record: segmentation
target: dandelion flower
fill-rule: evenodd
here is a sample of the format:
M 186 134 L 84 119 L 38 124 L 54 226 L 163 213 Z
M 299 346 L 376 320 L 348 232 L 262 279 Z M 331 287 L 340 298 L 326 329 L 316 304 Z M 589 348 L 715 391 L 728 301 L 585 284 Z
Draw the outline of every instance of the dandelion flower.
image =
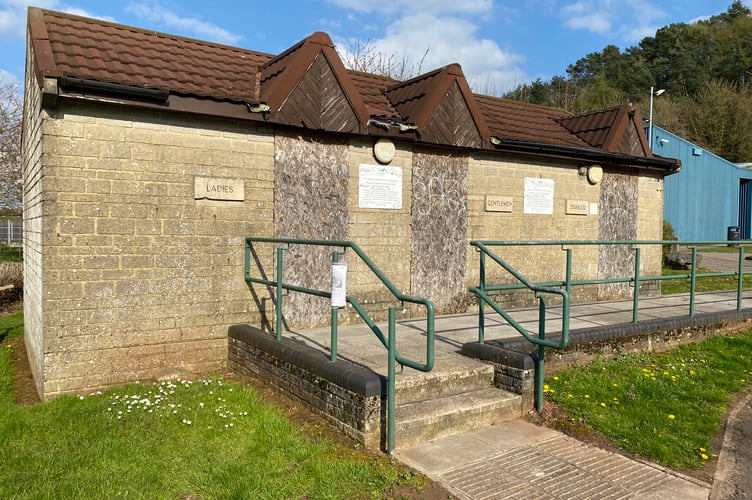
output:
M 675 419 L 675 415 L 671 414 L 669 414 L 668 417 L 670 420 L 674 420 Z
M 589 396 L 591 395 L 587 394 L 583 396 L 585 397 L 584 398 L 588 399 L 591 397 Z
M 601 407 L 606 407 L 606 404 L 602 402 L 600 404 Z
M 559 379 L 559 377 L 558 376 L 554 376 L 553 379 L 554 381 L 558 381 Z
M 702 452 L 701 457 L 704 460 L 708 460 L 708 458 L 709 458 L 707 454 L 703 453 Z

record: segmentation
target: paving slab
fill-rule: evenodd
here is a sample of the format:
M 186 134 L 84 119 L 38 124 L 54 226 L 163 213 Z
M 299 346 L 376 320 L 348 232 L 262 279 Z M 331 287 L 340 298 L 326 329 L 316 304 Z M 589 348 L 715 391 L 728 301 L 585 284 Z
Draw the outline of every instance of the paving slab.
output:
M 519 498 L 524 499 L 708 499 L 712 486 L 657 465 L 635 460 L 585 444 L 558 432 L 519 419 L 435 440 L 395 452 L 395 457 L 441 483 L 461 499 Z M 464 343 L 477 341 L 477 312 L 438 317 L 436 321 L 436 361 L 434 371 L 455 369 L 455 364 L 469 361 L 458 354 Z M 338 352 L 341 357 L 367 366 L 386 376 L 386 351 L 368 327 L 361 325 L 339 326 Z M 571 307 L 570 330 L 632 323 L 632 299 L 575 305 Z M 639 303 L 639 321 L 689 317 L 689 296 L 685 294 L 649 298 L 641 297 Z M 398 347 L 403 355 L 423 361 L 426 343 L 424 319 L 398 320 Z M 737 311 L 735 292 L 697 293 L 695 300 L 695 315 Z M 485 336 L 486 340 L 520 338 L 520 334 L 502 318 L 490 312 L 485 318 Z M 742 447 L 733 437 L 722 452 L 723 464 L 736 464 L 723 467 L 726 489 L 733 474 L 748 474 L 752 460 L 737 464 L 733 450 Z M 327 352 L 331 342 L 329 328 L 295 332 L 285 332 L 285 336 Z M 511 311 L 512 317 L 529 331 L 538 334 L 537 309 Z M 560 332 L 561 308 L 551 307 L 548 312 L 547 336 Z M 426 376 L 421 372 L 405 367 L 397 382 L 409 384 L 412 377 Z M 752 289 L 743 292 L 742 309 L 752 308 Z M 713 257 L 704 257 L 703 268 L 723 270 Z M 748 405 L 745 422 L 752 428 L 752 405 Z M 712 498 L 725 498 L 718 486 Z M 724 266 L 730 266 L 725 254 L 719 254 Z M 382 331 L 387 332 L 386 324 L 379 324 Z
M 712 485 L 687 477 L 660 466 L 630 459 L 618 454 L 590 446 L 556 431 L 519 419 L 436 440 L 406 449 L 397 449 L 394 457 L 443 485 L 460 499 L 546 498 L 595 499 L 673 499 L 694 500 L 707 499 Z

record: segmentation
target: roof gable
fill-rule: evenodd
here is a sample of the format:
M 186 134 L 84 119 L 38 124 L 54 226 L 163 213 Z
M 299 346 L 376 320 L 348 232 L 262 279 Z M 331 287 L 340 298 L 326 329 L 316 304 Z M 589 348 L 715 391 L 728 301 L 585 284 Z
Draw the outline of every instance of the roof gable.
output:
M 335 130 L 357 131 L 351 124 L 366 126 L 369 116 L 363 101 L 352 82 L 328 35 L 322 32 L 316 32 L 262 66 L 260 73 L 260 87 L 259 100 L 269 106 L 272 119 L 286 123 L 305 126 L 306 120 L 296 120 L 293 115 L 302 113 L 307 115 L 308 123 L 312 123 L 312 114 L 316 112 L 327 113 L 332 112 L 342 118 L 348 113 L 343 109 L 342 103 L 348 104 L 350 117 L 345 118 L 348 124 Z M 346 100 L 336 99 L 339 105 L 331 106 L 324 102 L 329 100 L 328 93 L 332 93 Z M 338 123 L 337 117 L 322 116 L 318 123 L 330 121 Z M 276 118 L 274 113 L 281 113 Z
M 591 146 L 606 151 L 641 156 L 652 157 L 647 141 L 641 131 L 642 125 L 632 104 L 573 116 L 558 118 L 557 122 Z
M 483 140 L 489 136 L 485 118 L 479 108 L 462 72 L 461 67 L 456 63 L 404 82 L 400 82 L 386 89 L 385 94 L 403 121 L 415 125 L 422 138 L 426 138 L 431 142 L 440 142 L 457 146 L 480 147 Z M 461 123 L 454 123 L 454 119 L 460 119 Z

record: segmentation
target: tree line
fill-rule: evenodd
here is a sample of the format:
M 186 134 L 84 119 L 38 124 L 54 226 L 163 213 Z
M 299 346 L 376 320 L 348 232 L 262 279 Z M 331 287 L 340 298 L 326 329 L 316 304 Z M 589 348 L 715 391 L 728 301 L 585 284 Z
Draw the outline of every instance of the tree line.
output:
M 653 37 L 643 38 L 638 44 L 623 51 L 613 45 L 608 45 L 601 51 L 588 54 L 567 67 L 565 76 L 555 76 L 549 81 L 538 80 L 520 86 L 503 96 L 510 99 L 561 108 L 576 114 L 632 102 L 644 118 L 649 114 L 650 89 L 665 89 L 666 93 L 654 99 L 653 116 L 654 123 L 733 162 L 752 161 L 752 35 L 752 11 L 739 0 L 735 0 L 725 12 L 691 24 L 678 23 L 660 28 Z

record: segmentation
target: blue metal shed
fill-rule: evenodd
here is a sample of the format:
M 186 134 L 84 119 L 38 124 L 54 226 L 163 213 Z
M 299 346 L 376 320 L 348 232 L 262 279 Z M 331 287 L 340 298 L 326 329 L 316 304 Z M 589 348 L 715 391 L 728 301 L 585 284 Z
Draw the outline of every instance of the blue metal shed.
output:
M 657 126 L 653 126 L 653 154 L 661 156 L 680 159 L 682 163 L 681 172 L 665 177 L 664 190 L 664 220 L 671 223 L 679 239 L 688 240 L 726 240 L 729 235 L 729 229 L 738 227 L 739 235 L 742 239 L 750 239 L 750 222 L 752 203 L 752 169 L 741 167 Z

